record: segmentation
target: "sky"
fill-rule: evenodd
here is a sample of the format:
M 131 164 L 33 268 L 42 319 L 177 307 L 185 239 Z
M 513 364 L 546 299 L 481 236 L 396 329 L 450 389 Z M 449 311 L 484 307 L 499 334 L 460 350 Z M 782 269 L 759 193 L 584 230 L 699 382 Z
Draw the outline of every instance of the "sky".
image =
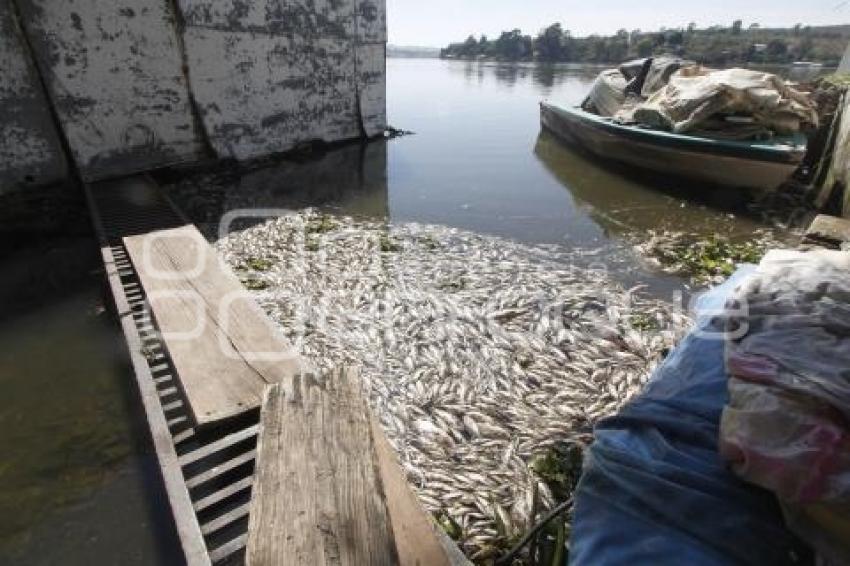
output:
M 743 20 L 746 27 L 755 21 L 764 27 L 786 27 L 801 23 L 805 25 L 830 25 L 850 23 L 850 0 L 760 0 L 752 1 L 704 0 L 697 2 L 680 0 L 387 0 L 389 35 L 390 43 L 394 45 L 443 47 L 449 43 L 466 39 L 470 34 L 496 36 L 502 31 L 517 28 L 532 36 L 550 23 L 559 22 L 577 36 L 613 33 L 620 29 L 654 31 L 662 27 L 685 27 L 692 21 L 703 27 L 719 24 L 729 26 L 736 19 Z

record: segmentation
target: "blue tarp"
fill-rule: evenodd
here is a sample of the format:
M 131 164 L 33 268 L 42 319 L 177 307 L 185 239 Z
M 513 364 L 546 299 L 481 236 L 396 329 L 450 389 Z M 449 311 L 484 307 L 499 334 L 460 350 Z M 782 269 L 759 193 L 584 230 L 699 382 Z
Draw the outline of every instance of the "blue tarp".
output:
M 809 551 L 785 528 L 778 504 L 770 493 L 744 483 L 729 471 L 717 452 L 720 415 L 728 399 L 724 360 L 724 341 L 692 332 L 664 362 L 641 395 L 625 407 L 617 416 L 601 421 L 595 429 L 595 441 L 587 455 L 583 476 L 578 486 L 570 549 L 570 563 L 577 566 L 592 565 L 686 564 L 691 565 L 762 564 L 779 565 L 805 563 Z M 698 329 L 709 330 L 714 327 L 711 314 L 721 309 L 729 293 L 751 269 L 745 267 L 725 284 L 702 297 L 698 310 Z

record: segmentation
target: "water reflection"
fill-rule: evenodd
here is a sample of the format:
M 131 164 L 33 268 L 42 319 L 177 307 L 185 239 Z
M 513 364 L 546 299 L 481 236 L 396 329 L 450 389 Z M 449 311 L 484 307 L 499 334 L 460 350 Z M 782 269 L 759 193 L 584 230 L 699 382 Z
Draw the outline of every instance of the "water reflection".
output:
M 545 97 L 550 95 L 554 89 L 569 81 L 578 79 L 582 81 L 592 82 L 604 66 L 561 63 L 515 63 L 484 61 L 470 61 L 442 62 L 450 73 L 461 72 L 467 84 L 480 85 L 489 79 L 497 86 L 510 89 L 521 83 L 531 82 L 538 88 L 541 95 Z
M 0 451 L 4 457 L 0 469 L 0 564 L 62 565 L 174 563 L 179 555 L 179 542 L 172 530 L 169 508 L 158 480 L 158 466 L 149 446 L 123 340 L 109 313 L 103 311 L 100 291 L 103 283 L 97 244 L 93 238 L 63 238 L 22 249 L 0 261 L 0 305 L 0 385 L 4 390 L 0 403 Z
M 296 209 L 314 207 L 339 209 L 350 215 L 383 218 L 389 217 L 389 206 L 387 176 L 387 141 L 380 140 L 369 144 L 349 144 L 299 161 L 285 160 L 263 166 L 241 170 L 229 167 L 170 180 L 164 178 L 165 188 L 192 221 L 200 225 L 209 236 L 215 234 L 222 217 L 227 213 L 244 209 L 263 210 Z M 255 219 L 235 225 L 239 229 L 263 220 Z
M 709 205 L 700 203 L 701 200 L 711 200 L 711 195 L 697 194 L 703 187 L 692 186 L 684 187 L 677 181 L 665 181 L 656 177 L 640 174 L 630 169 L 602 163 L 565 145 L 547 131 L 542 131 L 534 148 L 534 154 L 551 174 L 570 192 L 576 206 L 585 211 L 610 237 L 645 233 L 651 230 L 666 230 L 710 233 L 721 232 L 733 235 L 746 235 L 759 226 L 755 220 L 738 216 L 746 212 L 738 209 L 734 213 L 714 209 Z

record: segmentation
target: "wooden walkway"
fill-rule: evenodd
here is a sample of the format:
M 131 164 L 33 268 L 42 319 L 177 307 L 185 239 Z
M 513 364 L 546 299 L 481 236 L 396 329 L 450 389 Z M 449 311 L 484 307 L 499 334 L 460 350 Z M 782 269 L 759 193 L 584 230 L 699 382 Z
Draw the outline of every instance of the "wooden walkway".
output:
M 260 422 L 256 470 L 254 476 L 255 496 L 251 504 L 247 562 L 248 566 L 286 566 L 290 564 L 373 566 L 409 565 L 449 566 L 449 561 L 426 515 L 405 484 L 394 453 L 381 441 L 383 434 L 361 394 L 358 376 L 353 371 L 341 369 L 322 376 L 306 374 L 267 389 Z
M 200 428 L 195 419 L 201 401 L 194 395 L 196 406 L 193 412 L 183 379 L 183 360 L 174 360 L 175 345 L 163 342 L 160 324 L 172 324 L 154 302 L 154 314 L 148 307 L 147 289 L 134 264 L 133 256 L 138 253 L 135 237 L 163 230 L 184 230 L 188 222 L 147 177 L 140 176 L 117 181 L 98 183 L 85 187 L 91 213 L 101 244 L 101 251 L 116 309 L 125 336 L 138 387 L 162 473 L 163 481 L 187 563 L 191 565 L 244 564 L 253 489 L 260 411 L 251 409 L 259 402 L 242 400 L 244 410 L 221 413 Z M 382 467 L 382 477 L 388 500 L 407 501 L 406 505 L 389 507 L 400 557 L 410 550 L 404 549 L 422 539 L 422 524 L 433 535 L 428 519 L 424 516 L 407 484 L 381 431 L 373 429 L 375 448 L 385 462 L 393 461 L 394 466 Z M 465 561 L 450 541 L 439 538 L 454 565 Z M 170 330 L 180 332 L 181 323 L 179 319 Z
M 286 339 L 259 308 L 234 274 L 220 262 L 216 252 L 193 225 L 122 238 L 124 246 L 142 284 L 157 325 L 167 344 L 168 354 L 177 371 L 195 423 L 198 427 L 207 427 L 258 409 L 266 386 L 291 378 L 300 371 L 300 358 Z

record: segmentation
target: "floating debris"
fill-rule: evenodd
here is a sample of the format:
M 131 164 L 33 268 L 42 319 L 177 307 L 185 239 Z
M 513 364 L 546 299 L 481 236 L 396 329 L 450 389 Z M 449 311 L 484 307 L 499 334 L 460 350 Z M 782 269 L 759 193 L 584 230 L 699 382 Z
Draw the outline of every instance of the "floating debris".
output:
M 722 283 L 726 278 L 733 274 L 738 264 L 747 263 L 757 264 L 768 250 L 783 245 L 768 231 L 755 231 L 747 241 L 737 242 L 723 236 L 715 234 L 709 236 L 680 232 L 650 232 L 649 238 L 636 244 L 635 249 L 641 255 L 650 259 L 667 272 L 691 278 L 693 282 L 702 285 Z
M 273 262 L 265 259 L 252 258 L 248 258 L 240 269 L 248 271 L 257 271 L 262 272 L 270 270 L 273 266 Z
M 318 214 L 306 210 L 232 234 L 215 245 L 230 266 L 244 265 L 249 258 L 263 257 L 274 263 L 262 278 L 270 286 L 255 297 L 311 364 L 321 371 L 343 364 L 359 367 L 367 395 L 425 508 L 470 557 L 483 561 L 500 555 L 573 488 L 582 449 L 592 440 L 592 426 L 598 419 L 612 414 L 641 389 L 653 368 L 690 326 L 689 318 L 666 303 L 649 300 L 614 283 L 604 272 L 576 267 L 569 261 L 580 253 L 549 247 L 534 247 L 444 227 L 336 218 L 333 230 L 306 234 L 305 226 L 315 225 Z M 567 457 L 565 468 L 553 460 L 556 453 Z

